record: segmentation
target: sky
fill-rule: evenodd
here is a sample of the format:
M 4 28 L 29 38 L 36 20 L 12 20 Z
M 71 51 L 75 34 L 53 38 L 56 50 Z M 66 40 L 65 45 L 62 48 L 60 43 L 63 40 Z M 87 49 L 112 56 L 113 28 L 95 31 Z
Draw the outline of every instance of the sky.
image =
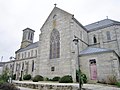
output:
M 56 3 L 58 7 L 72 14 L 74 14 L 74 16 L 82 25 L 86 25 L 91 23 L 105 19 L 106 19 L 108 15 L 108 18 L 113 20 L 120 21 L 120 10 L 119 12 L 120 6 L 120 0 L 0 0 L 0 60 L 4 62 L 5 61 L 9 61 L 11 56 L 15 57 L 15 51 L 17 51 L 20 47 L 22 39 L 22 30 L 28 27 L 34 30 L 35 30 L 34 41 L 35 42 L 39 40 L 40 29 L 44 23 L 47 18 L 54 7 L 55 2 Z

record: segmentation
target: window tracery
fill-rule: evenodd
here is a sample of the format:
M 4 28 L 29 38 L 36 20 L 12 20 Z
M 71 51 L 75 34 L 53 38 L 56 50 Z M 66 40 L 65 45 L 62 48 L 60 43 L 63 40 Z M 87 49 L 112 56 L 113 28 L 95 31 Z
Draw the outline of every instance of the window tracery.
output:
M 58 30 L 54 29 L 53 30 L 51 33 L 50 40 L 50 59 L 57 58 L 61 57 L 60 56 L 60 35 Z

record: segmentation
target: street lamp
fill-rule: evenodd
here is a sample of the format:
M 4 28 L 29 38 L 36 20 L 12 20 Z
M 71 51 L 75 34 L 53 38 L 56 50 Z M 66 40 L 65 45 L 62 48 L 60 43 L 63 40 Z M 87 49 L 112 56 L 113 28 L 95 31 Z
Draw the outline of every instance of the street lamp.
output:
M 13 79 L 14 67 L 15 61 L 16 58 L 11 56 L 10 59 L 10 61 L 11 59 L 13 63 L 12 66 L 11 78 L 11 84 Z M 14 60 L 12 60 L 13 58 Z
M 79 51 L 79 43 L 78 45 L 79 40 L 76 36 L 75 39 L 72 41 L 76 44 L 74 45 L 77 45 L 77 53 L 78 65 L 78 72 L 79 70 L 78 74 L 78 78 L 79 80 L 78 79 L 79 83 L 79 90 L 81 90 L 82 86 L 81 88 L 81 75 L 80 68 L 80 64 Z

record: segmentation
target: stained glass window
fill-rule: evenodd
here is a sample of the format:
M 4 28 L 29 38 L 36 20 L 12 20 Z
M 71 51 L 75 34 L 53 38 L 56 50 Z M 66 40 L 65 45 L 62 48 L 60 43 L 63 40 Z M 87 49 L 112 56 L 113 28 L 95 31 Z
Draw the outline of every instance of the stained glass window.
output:
M 50 40 L 50 59 L 59 58 L 60 56 L 60 35 L 58 30 L 54 29 L 53 30 L 51 33 Z

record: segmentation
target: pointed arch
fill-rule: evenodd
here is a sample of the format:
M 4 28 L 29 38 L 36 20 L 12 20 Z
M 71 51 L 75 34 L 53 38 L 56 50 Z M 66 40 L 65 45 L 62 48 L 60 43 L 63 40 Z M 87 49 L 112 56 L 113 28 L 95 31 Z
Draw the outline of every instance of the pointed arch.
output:
M 59 58 L 60 56 L 60 35 L 58 30 L 54 29 L 53 30 L 51 33 L 50 38 L 50 59 Z
M 97 39 L 95 35 L 94 34 L 93 40 L 94 44 L 97 43 Z

